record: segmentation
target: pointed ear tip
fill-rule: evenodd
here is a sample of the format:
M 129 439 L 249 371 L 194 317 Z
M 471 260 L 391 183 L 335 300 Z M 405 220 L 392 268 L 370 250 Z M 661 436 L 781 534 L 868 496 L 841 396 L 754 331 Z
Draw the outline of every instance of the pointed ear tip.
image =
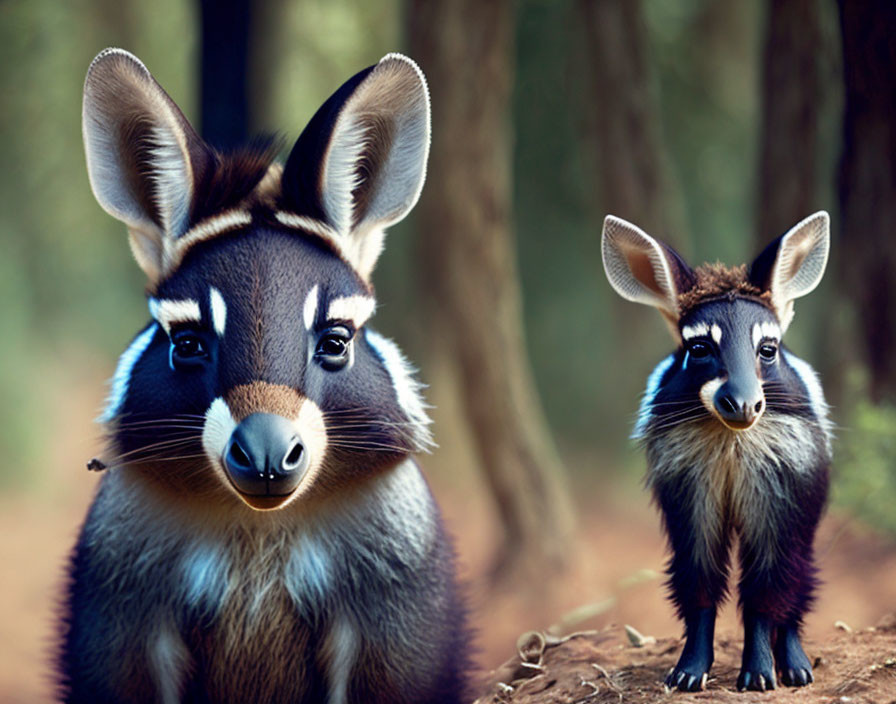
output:
M 100 52 L 92 61 L 88 68 L 85 80 L 85 86 L 90 82 L 98 70 L 101 71 L 111 66 L 111 62 L 116 61 L 121 62 L 123 61 L 147 76 L 151 75 L 142 61 L 129 51 L 115 47 L 108 47 Z
M 611 214 L 607 214 L 603 221 L 602 230 L 603 236 L 607 236 L 610 234 L 612 226 L 624 225 L 627 223 L 620 218 Z
M 423 90 L 428 95 L 428 85 L 424 73 L 416 62 L 406 55 L 396 52 L 390 52 L 382 57 L 377 63 L 377 67 L 391 65 L 394 67 L 401 67 L 405 69 L 410 69 L 422 85 Z

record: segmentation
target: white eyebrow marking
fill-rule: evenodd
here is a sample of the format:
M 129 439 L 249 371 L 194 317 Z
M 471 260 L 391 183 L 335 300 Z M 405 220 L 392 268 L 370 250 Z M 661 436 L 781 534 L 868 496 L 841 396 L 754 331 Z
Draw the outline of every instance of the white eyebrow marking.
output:
M 149 298 L 149 305 L 150 314 L 165 330 L 169 334 L 174 323 L 191 322 L 201 322 L 201 313 L 198 301 L 191 299 L 178 300 Z
M 370 318 L 374 311 L 376 303 L 374 298 L 362 295 L 334 298 L 329 304 L 327 315 L 327 320 L 342 320 L 351 321 L 357 330 Z
M 722 332 L 721 327 L 717 324 L 713 324 L 711 327 L 711 335 L 716 344 L 720 343 L 722 336 Z
M 210 287 L 210 305 L 214 329 L 219 337 L 223 337 L 225 331 L 227 314 L 227 307 L 222 295 L 216 287 Z
M 776 322 L 767 322 L 755 323 L 752 330 L 752 337 L 754 348 L 758 346 L 762 339 L 766 338 L 770 338 L 776 341 L 780 340 L 781 334 L 780 327 Z
M 709 334 L 709 326 L 705 323 L 700 322 L 693 325 L 687 325 L 682 328 L 682 336 L 684 340 L 699 336 L 705 336 Z
M 316 317 L 318 305 L 318 287 L 316 284 L 309 292 L 306 297 L 303 308 L 303 317 L 306 330 L 310 330 L 312 327 Z

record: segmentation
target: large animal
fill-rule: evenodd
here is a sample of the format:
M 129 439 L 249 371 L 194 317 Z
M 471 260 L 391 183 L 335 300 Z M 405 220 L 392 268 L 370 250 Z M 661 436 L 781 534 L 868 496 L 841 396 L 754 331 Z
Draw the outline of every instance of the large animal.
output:
M 675 251 L 624 220 L 609 215 L 604 222 L 602 245 L 604 267 L 612 287 L 625 299 L 657 307 L 667 322 L 678 346 L 650 374 L 634 435 L 647 447 L 648 484 L 660 509 L 672 553 L 668 567 L 670 595 L 685 625 L 686 641 L 681 657 L 664 682 L 670 687 L 690 691 L 704 688 L 713 660 L 713 637 L 717 609 L 726 596 L 730 548 L 735 537 L 739 545 L 740 576 L 739 589 L 745 639 L 738 688 L 756 690 L 805 685 L 813 680 L 812 667 L 800 643 L 801 620 L 810 606 L 817 580 L 813 557 L 813 539 L 828 493 L 831 438 L 827 407 L 817 375 L 807 363 L 786 349 L 781 340 L 793 317 L 794 300 L 814 290 L 823 275 L 829 251 L 829 217 L 821 211 L 805 219 L 769 245 L 750 266 L 730 268 L 717 264 L 691 269 Z
M 376 305 L 371 277 L 388 226 L 402 219 L 416 203 L 423 184 L 430 140 L 430 113 L 426 81 L 413 61 L 394 53 L 352 77 L 323 104 L 299 138 L 283 166 L 273 162 L 273 149 L 251 147 L 224 155 L 207 146 L 140 61 L 121 49 L 107 49 L 91 63 L 84 88 L 83 131 L 89 180 L 100 206 L 127 226 L 134 257 L 147 275 L 150 319 L 119 360 L 103 419 L 110 440 L 105 472 L 72 556 L 59 664 L 63 700 L 69 702 L 455 703 L 462 699 L 467 648 L 463 606 L 455 583 L 453 552 L 427 485 L 411 455 L 430 445 L 429 421 L 411 369 L 394 343 L 368 327 Z

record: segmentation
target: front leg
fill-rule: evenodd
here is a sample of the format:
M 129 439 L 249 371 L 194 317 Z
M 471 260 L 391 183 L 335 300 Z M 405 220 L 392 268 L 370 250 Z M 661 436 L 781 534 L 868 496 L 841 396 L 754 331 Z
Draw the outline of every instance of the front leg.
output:
M 665 679 L 666 686 L 684 691 L 698 691 L 704 687 L 713 661 L 713 638 L 717 606 L 724 600 L 726 591 L 730 534 L 725 525 L 721 507 L 705 489 L 703 479 L 695 472 L 686 469 L 670 477 L 668 481 L 654 480 L 654 493 L 663 512 L 664 525 L 673 553 L 667 569 L 671 596 L 681 618 L 685 621 L 686 643 L 678 662 Z
M 810 662 L 804 651 L 800 642 L 798 626 L 795 622 L 778 628 L 774 651 L 774 655 L 777 671 L 780 675 L 782 684 L 795 687 L 804 686 L 814 681 L 812 669 Z
M 771 647 L 772 625 L 768 617 L 752 610 L 744 610 L 744 630 L 745 636 L 741 671 L 736 685 L 740 691 L 747 690 L 765 691 L 776 688 L 775 665 Z
M 670 688 L 677 688 L 683 691 L 697 691 L 703 689 L 714 659 L 713 644 L 716 611 L 715 607 L 699 609 L 694 615 L 686 618 L 686 643 L 676 666 L 670 670 L 665 680 L 665 685 Z

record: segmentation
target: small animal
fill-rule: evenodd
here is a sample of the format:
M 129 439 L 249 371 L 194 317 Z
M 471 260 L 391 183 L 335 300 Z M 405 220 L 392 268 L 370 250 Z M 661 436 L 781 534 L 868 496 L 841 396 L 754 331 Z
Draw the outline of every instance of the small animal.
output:
M 818 211 L 772 242 L 750 265 L 731 268 L 718 264 L 690 268 L 678 253 L 630 223 L 610 215 L 605 219 L 602 238 L 603 263 L 610 283 L 623 298 L 656 307 L 667 321 L 678 348 L 650 373 L 634 435 L 646 446 L 649 486 L 662 515 L 672 554 L 668 567 L 670 596 L 685 625 L 686 641 L 681 657 L 664 681 L 669 688 L 692 691 L 704 688 L 713 660 L 713 638 L 717 609 L 726 597 L 730 546 L 737 537 L 740 567 L 739 591 L 745 638 L 738 688 L 756 690 L 805 685 L 813 680 L 812 667 L 800 643 L 801 621 L 811 604 L 817 583 L 812 541 L 826 501 L 831 457 L 831 423 L 819 379 L 811 367 L 784 347 L 782 337 L 793 319 L 794 300 L 814 290 L 823 275 L 829 252 L 829 216 Z
M 462 700 L 468 648 L 464 606 L 456 585 L 453 552 L 429 488 L 411 455 L 430 446 L 429 421 L 411 368 L 394 343 L 368 326 L 376 305 L 371 277 L 388 226 L 402 219 L 416 203 L 423 185 L 430 141 L 429 97 L 424 77 L 411 59 L 393 53 L 348 80 L 319 108 L 281 167 L 269 145 L 220 154 L 205 143 L 137 57 L 119 49 L 106 49 L 92 61 L 84 88 L 83 131 L 89 180 L 100 206 L 127 225 L 133 254 L 148 278 L 149 321 L 119 359 L 104 415 L 110 449 L 92 468 L 106 469 L 70 561 L 59 661 L 64 702 L 343 703 L 455 703 Z

